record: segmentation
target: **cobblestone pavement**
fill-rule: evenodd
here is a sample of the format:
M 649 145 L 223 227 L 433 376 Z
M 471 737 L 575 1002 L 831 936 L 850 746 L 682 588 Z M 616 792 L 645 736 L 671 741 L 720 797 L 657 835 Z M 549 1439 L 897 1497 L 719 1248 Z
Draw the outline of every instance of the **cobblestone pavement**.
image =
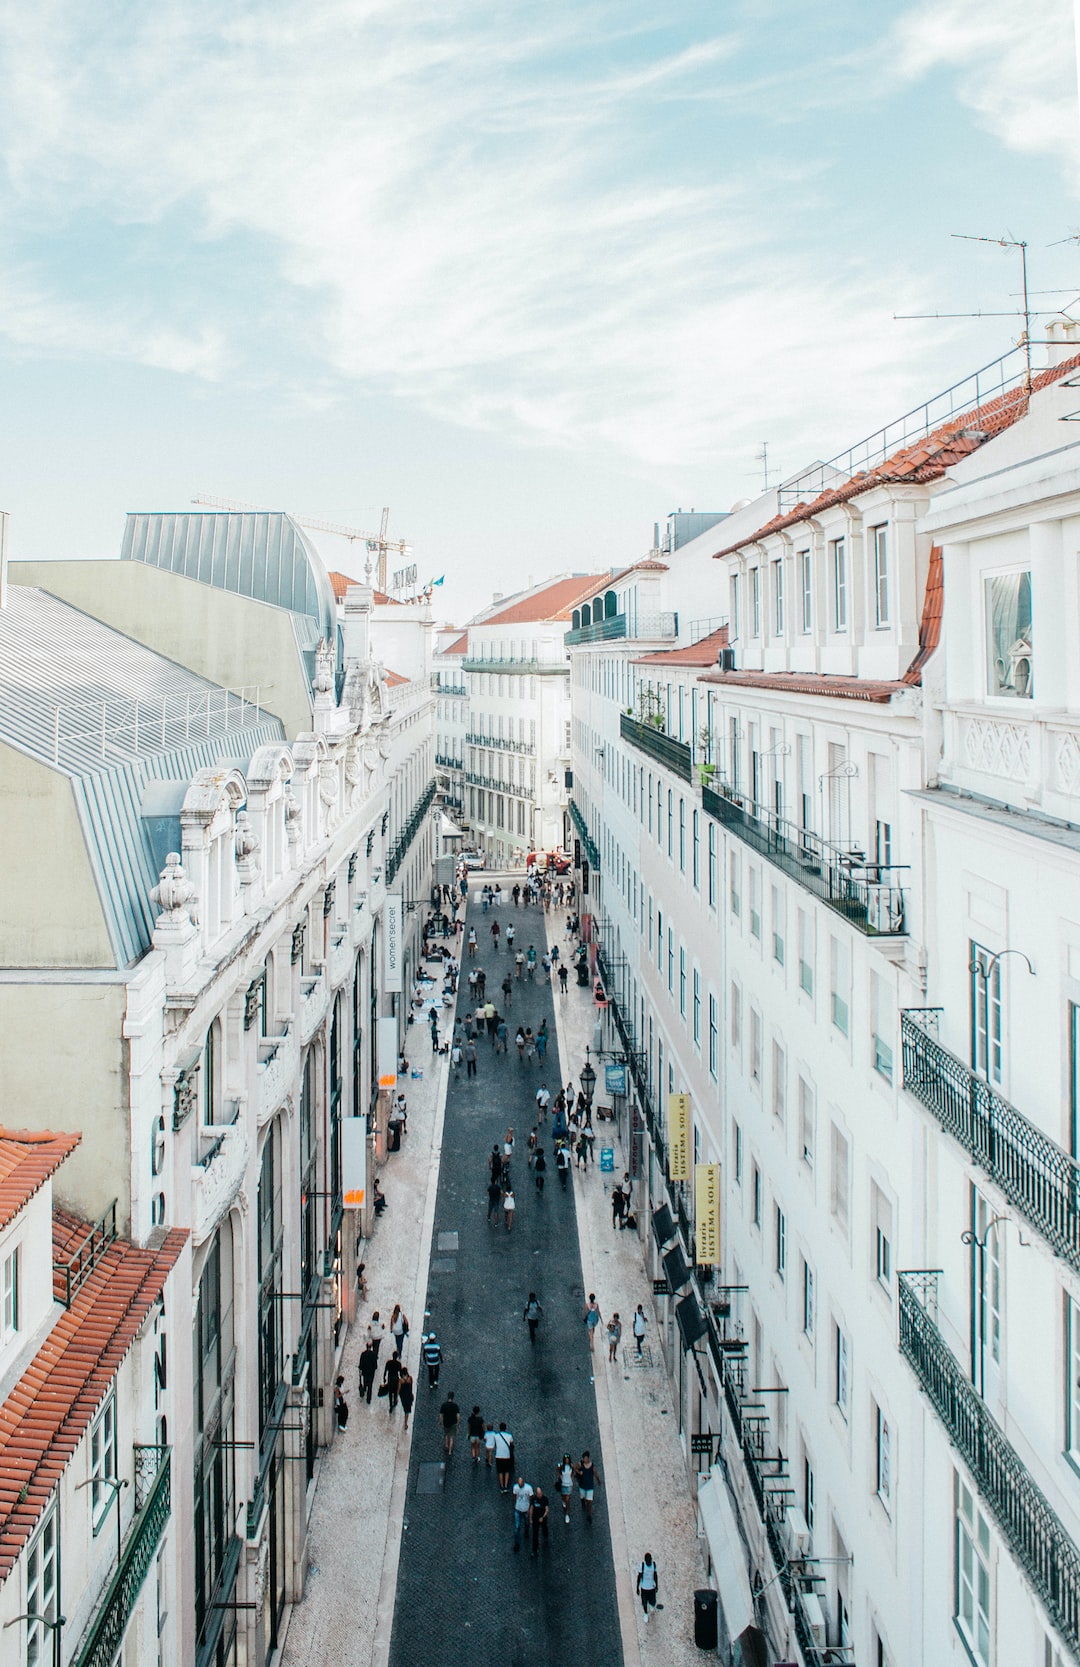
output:
M 526 1666 L 541 1660 L 588 1660 L 616 1667 L 623 1659 L 605 1489 L 599 1490 L 591 1525 L 575 1497 L 569 1527 L 553 1500 L 549 1537 L 535 1562 L 527 1548 L 513 1554 L 513 1499 L 498 1493 L 494 1470 L 473 1466 L 464 1434 L 445 1467 L 436 1409 L 451 1390 L 466 1414 L 476 1402 L 490 1421 L 505 1419 L 515 1438 L 515 1469 L 552 1496 L 559 1455 L 601 1451 L 592 1371 L 605 1369 L 606 1353 L 600 1338 L 591 1357 L 583 1317 L 585 1294 L 576 1232 L 574 1183 L 561 1187 L 551 1161 L 550 1117 L 543 1142 L 549 1162 L 544 1194 L 538 1195 L 525 1159 L 527 1135 L 536 1118 L 535 1093 L 541 1081 L 554 1093 L 560 1082 L 560 1059 L 553 1035 L 544 1061 L 519 1062 L 512 1039 L 517 1022 L 554 1025 L 551 987 L 522 981 L 512 989 L 510 1053 L 496 1055 L 486 1038 L 480 1040 L 477 1076 L 454 1072 L 448 1089 L 427 1305 L 445 1356 L 439 1386 L 432 1392 L 418 1376 L 415 1440 L 412 1445 L 390 1649 L 390 1667 Z M 512 1232 L 486 1219 L 487 1157 L 511 1124 L 515 1130 L 513 1176 L 518 1204 Z M 470 902 L 469 924 L 476 926 L 490 993 L 498 1004 L 510 956 L 491 953 L 488 927 L 477 897 Z M 544 911 L 503 906 L 498 915 L 503 930 L 513 920 L 520 948 L 544 953 Z M 530 1290 L 537 1291 L 544 1310 L 535 1347 L 521 1315 Z

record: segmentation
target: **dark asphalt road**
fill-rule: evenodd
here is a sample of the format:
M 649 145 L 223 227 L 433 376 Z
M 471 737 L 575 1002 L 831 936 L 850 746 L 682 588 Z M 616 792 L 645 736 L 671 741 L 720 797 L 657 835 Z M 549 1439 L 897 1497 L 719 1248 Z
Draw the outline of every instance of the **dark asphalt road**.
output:
M 428 1298 L 430 1319 L 444 1350 L 439 1390 L 430 1392 L 418 1361 L 421 1326 L 414 1315 L 410 1355 L 417 1383 L 415 1424 L 390 1653 L 390 1667 L 525 1667 L 556 1662 L 568 1667 L 621 1667 L 622 1655 L 604 1489 L 599 1489 L 590 1527 L 575 1496 L 568 1528 L 554 1493 L 556 1463 L 565 1450 L 578 1459 L 586 1447 L 600 1463 L 600 1447 L 576 1228 L 573 1177 L 564 1192 L 555 1176 L 549 1120 L 543 1143 L 549 1163 L 544 1196 L 539 1198 L 526 1163 L 526 1139 L 535 1119 L 535 1091 L 544 1080 L 553 1094 L 566 1075 L 555 1042 L 552 987 L 524 982 L 514 985 L 509 1054 L 496 1056 L 486 1038 L 480 1040 L 477 1078 L 451 1077 L 446 1109 Z M 533 1561 L 527 1548 L 513 1554 L 513 1498 L 498 1494 L 494 1471 L 472 1465 L 463 1423 L 474 1402 L 494 1424 L 505 1418 L 515 1438 L 515 1471 L 543 1487 L 552 1502 L 548 1544 Z M 487 1156 L 508 1125 L 515 1126 L 514 1178 L 517 1209 L 512 1233 L 486 1220 Z M 444 1455 L 436 1409 L 451 1390 L 464 1411 L 457 1446 L 437 1492 L 418 1492 Z M 491 953 L 489 927 L 475 881 L 467 925 L 476 925 L 489 993 L 498 1006 L 510 956 Z M 512 1041 L 517 1020 L 536 1026 L 545 1015 L 552 1038 L 543 1065 L 519 1063 Z M 504 907 L 497 913 L 502 929 L 513 920 L 521 948 L 544 946 L 542 910 Z M 534 1348 L 521 1315 L 530 1289 L 537 1291 L 545 1311 Z M 427 1028 L 416 1027 L 409 1048 L 419 1062 L 428 1056 Z M 606 1344 L 596 1339 L 596 1362 L 602 1364 Z M 449 1232 L 458 1234 L 456 1251 L 443 1239 Z

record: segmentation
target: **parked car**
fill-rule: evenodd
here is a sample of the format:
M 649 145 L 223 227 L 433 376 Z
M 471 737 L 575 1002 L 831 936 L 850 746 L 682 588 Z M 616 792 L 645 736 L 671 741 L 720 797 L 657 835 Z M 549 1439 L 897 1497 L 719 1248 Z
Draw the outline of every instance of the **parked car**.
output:
M 474 850 L 470 851 L 461 851 L 460 860 L 467 869 L 483 869 L 485 865 L 485 858 L 483 853 Z

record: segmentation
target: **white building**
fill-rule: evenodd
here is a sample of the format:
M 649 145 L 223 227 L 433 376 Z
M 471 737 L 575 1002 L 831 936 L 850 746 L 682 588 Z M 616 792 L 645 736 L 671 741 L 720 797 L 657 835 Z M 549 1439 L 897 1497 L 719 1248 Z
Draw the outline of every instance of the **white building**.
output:
M 437 633 L 433 664 L 436 687 L 435 742 L 435 759 L 441 786 L 441 796 L 448 813 L 460 823 L 464 816 L 466 800 L 465 787 L 465 738 L 468 727 L 468 694 L 464 663 L 468 647 L 468 633 L 452 628 L 440 628 Z
M 365 586 L 348 588 L 339 620 L 326 568 L 312 542 L 284 515 L 130 516 L 121 561 L 17 565 L 0 616 L 0 724 L 5 860 L 0 873 L 0 1073 L 28 1126 L 80 1128 L 84 1138 L 65 1166 L 63 1196 L 92 1218 L 115 1208 L 119 1228 L 141 1246 L 173 1226 L 191 1234 L 185 1293 L 164 1315 L 170 1369 L 160 1397 L 175 1457 L 169 1559 L 157 1576 L 167 1590 L 170 1634 L 161 1659 L 182 1664 L 266 1661 L 305 1582 L 307 1499 L 319 1448 L 331 1439 L 332 1378 L 356 1291 L 351 1276 L 365 1219 L 366 1166 L 382 1156 L 387 1094 L 379 1095 L 378 1022 L 399 1008 L 431 879 L 434 784 L 430 617 L 425 609 L 380 609 Z
M 1023 366 L 1003 365 L 999 399 L 946 405 L 959 415 L 897 448 L 820 465 L 655 564 L 617 577 L 573 635 L 574 820 L 589 867 L 587 901 L 611 1006 L 606 1045 L 628 1059 L 641 1219 L 666 1204 L 645 1246 L 652 1273 L 672 1283 L 666 1331 L 690 1458 L 724 1460 L 703 1506 L 725 1607 L 764 1628 L 776 1657 L 863 1663 L 1053 1661 L 1080 1647 L 1069 1435 L 1075 1424 L 1076 1223 L 1065 1202 L 1080 1179 L 1070 1127 L 1069 919 L 1077 919 L 1077 833 L 1063 826 L 1080 780 L 1073 665 L 1065 649 L 1080 576 L 1070 546 L 1069 362 L 1042 374 L 1029 401 Z M 681 1148 L 671 1094 L 689 1095 L 688 1163 L 720 1165 L 720 1264 L 689 1274 L 667 1244 L 694 1262 L 695 1191 L 666 1173 Z M 1055 990 L 1049 1003 L 1018 955 L 996 956 L 1022 949 Z M 1039 590 L 1064 602 L 1035 629 Z M 1020 1078 L 1028 1102 L 1022 1115 L 1003 1099 Z M 734 1503 L 750 1552 L 748 1564 L 730 1520 Z

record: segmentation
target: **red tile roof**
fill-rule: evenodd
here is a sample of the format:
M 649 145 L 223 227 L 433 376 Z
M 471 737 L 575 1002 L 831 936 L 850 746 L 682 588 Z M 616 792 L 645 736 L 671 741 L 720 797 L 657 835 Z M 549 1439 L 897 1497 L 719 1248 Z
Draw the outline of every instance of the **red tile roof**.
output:
M 790 512 L 776 516 L 752 534 L 715 553 L 716 560 L 764 537 L 812 517 L 829 508 L 852 499 L 880 485 L 890 483 L 919 484 L 939 479 L 946 470 L 1019 421 L 1029 409 L 1029 392 L 1022 384 L 947 422 L 920 439 L 898 450 L 874 469 L 859 472 L 841 485 L 826 489 L 810 502 L 797 504 Z M 1080 366 L 1080 355 L 1075 355 L 1033 376 L 1030 393 L 1038 393 Z
M 185 1231 L 172 1231 L 157 1249 L 137 1247 L 126 1240 L 114 1239 L 84 1281 L 0 1409 L 0 1581 L 6 1578 L 47 1506 L 66 1467 L 106 1395 L 142 1323 L 159 1296 L 188 1236 Z M 71 1258 L 90 1230 L 87 1222 L 57 1209 L 53 1223 L 54 1262 L 62 1263 Z
M 5 1228 L 81 1141 L 81 1134 L 54 1133 L 47 1131 L 10 1131 L 0 1128 L 0 1231 Z
M 941 546 L 934 546 L 931 551 L 919 635 L 919 646 L 916 654 L 903 676 L 902 682 L 912 687 L 921 684 L 923 666 L 940 643 L 944 598 L 943 555 Z
M 328 574 L 336 601 L 343 602 L 348 588 L 364 582 L 353 578 L 331 569 Z M 375 603 L 380 605 L 393 603 L 400 606 L 400 599 L 392 597 L 376 588 L 373 592 L 373 599 Z
M 409 679 L 387 668 L 385 675 L 385 679 L 389 687 L 399 686 L 408 683 Z
M 776 690 L 788 693 L 838 697 L 876 703 L 887 703 L 893 695 L 907 687 L 902 681 L 873 680 L 841 675 L 769 672 L 748 670 L 742 671 L 706 673 L 699 681 L 708 683 Z
M 468 647 L 468 632 L 466 631 L 447 646 L 438 650 L 439 654 L 447 656 L 467 653 Z
M 644 665 L 685 666 L 707 668 L 716 666 L 720 649 L 729 645 L 728 626 L 724 625 L 693 644 L 647 655 L 635 660 L 633 664 Z
M 599 588 L 608 584 L 609 576 L 605 574 L 570 577 L 555 581 L 542 589 L 483 620 L 481 626 L 570 620 L 574 604 L 591 596 Z

